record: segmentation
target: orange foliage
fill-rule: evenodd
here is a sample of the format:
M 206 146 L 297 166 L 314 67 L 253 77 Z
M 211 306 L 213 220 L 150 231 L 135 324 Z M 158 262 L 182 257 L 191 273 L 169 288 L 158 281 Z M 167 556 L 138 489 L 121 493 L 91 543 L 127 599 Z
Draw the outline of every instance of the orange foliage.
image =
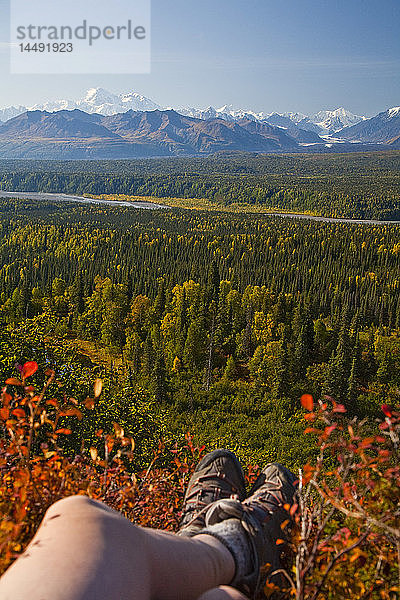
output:
M 86 494 L 95 499 L 103 501 L 139 525 L 174 531 L 178 525 L 185 487 L 201 452 L 193 446 L 190 436 L 187 436 L 187 446 L 180 451 L 174 449 L 167 451 L 161 442 L 156 450 L 152 463 L 146 471 L 134 474 L 129 467 L 134 447 L 134 441 L 124 435 L 122 428 L 115 424 L 114 436 L 98 431 L 98 448 L 85 449 L 72 459 L 65 456 L 59 447 L 59 437 L 72 434 L 74 420 L 82 416 L 75 399 L 71 398 L 62 405 L 55 399 L 44 400 L 46 391 L 56 375 L 48 370 L 46 383 L 40 394 L 31 386 L 25 386 L 12 378 L 2 390 L 0 415 L 0 575 L 21 554 L 35 532 L 47 509 L 57 500 L 75 494 Z M 169 468 L 160 468 L 156 465 L 161 457 L 164 461 L 169 452 L 170 458 Z M 35 373 L 32 362 L 25 370 L 24 379 Z M 101 382 L 96 380 L 93 395 L 98 396 L 101 391 Z M 93 405 L 94 399 L 85 399 L 85 405 Z M 60 428 L 60 418 L 63 424 Z
M 346 419 L 344 407 L 329 398 L 316 402 L 307 394 L 301 398 L 309 426 L 306 431 L 317 436 L 320 454 L 316 465 L 307 464 L 301 471 L 299 496 L 295 505 L 283 507 L 289 514 L 285 526 L 293 519 L 295 524 L 289 553 L 293 560 L 284 575 L 289 585 L 283 594 L 268 580 L 264 590 L 266 598 L 276 595 L 299 600 L 362 599 L 393 599 L 399 597 L 400 513 L 400 484 L 399 447 L 400 413 L 383 405 L 384 420 L 380 423 L 378 432 L 365 432 L 366 423 Z M 78 403 L 73 397 L 61 401 L 45 397 L 56 375 L 52 370 L 46 372 L 47 379 L 40 393 L 25 381 L 36 372 L 34 361 L 21 368 L 22 381 L 9 378 L 1 393 L 0 426 L 0 574 L 4 571 L 28 544 L 49 506 L 59 499 L 75 494 L 85 494 L 106 503 L 140 526 L 172 530 L 177 530 L 185 487 L 196 463 L 205 449 L 195 447 L 188 433 L 186 448 L 166 449 L 162 441 L 154 452 L 154 459 L 146 471 L 133 473 L 130 467 L 135 443 L 116 422 L 113 434 L 101 431 L 97 433 L 98 445 L 81 449 L 80 455 L 69 458 L 60 449 L 60 440 L 72 432 L 75 420 L 83 418 Z M 93 398 L 86 398 L 82 405 L 91 409 L 102 390 L 101 380 L 95 381 Z M 257 469 L 248 468 L 247 479 L 251 485 L 257 475 Z M 285 547 L 283 540 L 277 540 L 278 546 Z
M 301 471 L 299 505 L 295 513 L 295 531 L 292 548 L 295 559 L 292 572 L 286 574 L 289 585 L 287 593 L 299 600 L 336 599 L 394 599 L 400 597 L 400 477 L 399 452 L 400 413 L 384 405 L 382 409 L 386 419 L 379 424 L 379 431 L 371 434 L 372 424 L 354 419 L 350 421 L 343 416 L 345 407 L 326 397 L 306 419 L 316 425 L 305 430 L 317 436 L 320 453 L 316 465 L 307 464 Z M 309 411 L 314 408 L 311 402 L 301 403 Z

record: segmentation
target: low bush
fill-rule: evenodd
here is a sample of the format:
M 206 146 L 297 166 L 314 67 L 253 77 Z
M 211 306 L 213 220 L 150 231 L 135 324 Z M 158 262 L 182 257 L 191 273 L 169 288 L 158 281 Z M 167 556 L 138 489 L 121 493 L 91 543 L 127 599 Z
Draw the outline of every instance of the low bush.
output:
M 399 448 L 400 414 L 384 404 L 382 422 L 373 424 L 346 417 L 344 407 L 328 397 L 316 402 L 306 394 L 301 400 L 308 426 L 304 433 L 316 436 L 319 448 L 319 457 L 315 464 L 307 464 L 299 472 L 299 494 L 296 504 L 284 507 L 294 524 L 290 555 L 293 559 L 284 574 L 288 589 L 280 591 L 268 579 L 264 591 L 266 598 L 277 595 L 298 600 L 361 599 L 395 599 L 400 595 L 400 485 Z M 47 370 L 45 383 L 40 391 L 28 382 L 38 368 L 33 360 L 21 367 L 19 377 L 7 379 L 2 390 L 0 416 L 0 574 L 24 551 L 49 506 L 59 499 L 75 494 L 86 494 L 109 505 L 138 525 L 174 531 L 178 526 L 185 487 L 196 463 L 205 450 L 194 446 L 189 434 L 183 447 L 166 445 L 161 441 L 146 469 L 134 473 L 133 464 L 135 441 L 115 422 L 112 431 L 99 430 L 96 435 L 97 443 L 89 447 L 82 446 L 79 454 L 72 456 L 62 450 L 62 439 L 71 435 L 75 423 L 83 418 L 83 409 L 92 410 L 102 393 L 101 379 L 95 380 L 92 397 L 86 399 L 82 406 L 72 396 L 61 401 L 48 393 L 56 379 L 54 370 Z M 247 469 L 247 481 L 251 484 L 257 475 L 258 466 Z

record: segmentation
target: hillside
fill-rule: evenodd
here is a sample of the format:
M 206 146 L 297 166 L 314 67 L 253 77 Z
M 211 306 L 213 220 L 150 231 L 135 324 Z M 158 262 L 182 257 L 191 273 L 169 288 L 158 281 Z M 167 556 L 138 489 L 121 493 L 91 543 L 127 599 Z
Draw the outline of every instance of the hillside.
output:
M 384 527 L 398 528 L 399 471 L 391 438 L 381 432 L 399 427 L 400 415 L 396 410 L 400 380 L 399 227 L 316 223 L 258 215 L 211 213 L 195 210 L 143 211 L 127 207 L 101 207 L 0 198 L 0 380 L 7 383 L 0 410 L 0 490 L 1 494 L 0 571 L 4 570 L 24 548 L 50 503 L 63 496 L 89 492 L 141 525 L 177 530 L 185 485 L 200 452 L 220 446 L 236 449 L 252 483 L 260 465 L 277 460 L 297 471 L 302 468 L 303 490 L 314 501 L 303 506 L 303 516 L 318 525 L 318 515 L 329 515 L 321 531 L 311 528 L 306 544 L 312 566 L 300 582 L 313 594 L 321 576 L 335 598 L 350 597 L 367 583 L 377 599 L 395 585 L 398 570 L 397 547 Z M 343 481 L 343 464 L 350 465 L 347 481 L 357 493 L 349 495 Z M 326 578 L 326 564 L 338 555 L 342 559 Z M 319 448 L 325 448 L 326 460 L 313 471 Z M 312 474 L 322 483 L 324 494 L 309 485 Z M 376 578 L 377 545 L 384 577 Z M 38 401 L 41 388 L 49 380 L 44 400 Z M 28 411 L 33 402 L 36 407 L 33 426 Z M 316 535 L 321 536 L 317 554 L 312 554 Z
M 392 119 L 390 134 L 360 135 L 357 129 L 345 128 L 335 135 L 342 136 L 340 144 L 336 139 L 322 139 L 316 132 L 315 128 L 303 127 L 285 116 L 275 115 L 262 120 L 246 114 L 227 120 L 218 114 L 213 118 L 202 119 L 181 114 L 173 110 L 128 111 L 107 115 L 88 113 L 78 109 L 51 112 L 36 110 L 22 113 L 0 124 L 0 158 L 15 158 L 63 160 L 80 159 L 123 159 L 145 157 L 209 155 L 220 152 L 263 153 L 299 152 L 303 151 L 319 153 L 355 152 L 366 150 L 379 150 L 390 148 L 389 141 L 399 133 L 397 121 Z M 354 127 L 367 127 L 368 120 Z
M 46 112 L 42 111 L 28 112 L 15 117 L 0 125 L 0 157 L 15 158 L 104 158 L 127 158 L 136 156 L 208 154 L 223 150 L 233 151 L 237 150 L 253 152 L 289 151 L 298 149 L 298 142 L 281 128 L 246 120 L 231 123 L 221 119 L 202 120 L 181 115 L 173 111 L 131 111 L 109 116 L 89 114 L 76 109 L 71 111 Z
M 400 107 L 396 107 L 383 112 L 372 118 L 361 122 L 353 126 L 342 129 L 336 135 L 342 139 L 353 140 L 370 143 L 382 143 L 393 144 L 400 134 Z

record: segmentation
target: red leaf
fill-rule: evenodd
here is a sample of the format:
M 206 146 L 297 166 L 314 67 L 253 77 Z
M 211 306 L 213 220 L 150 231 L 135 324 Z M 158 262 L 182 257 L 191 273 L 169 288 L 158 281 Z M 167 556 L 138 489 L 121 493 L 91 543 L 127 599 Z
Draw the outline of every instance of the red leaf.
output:
M 314 403 L 313 398 L 310 394 L 305 394 L 301 396 L 301 404 L 303 408 L 309 411 L 312 411 L 314 407 Z
M 379 435 L 375 437 L 375 442 L 378 443 L 382 443 L 386 442 L 386 438 L 382 436 L 379 436 Z
M 76 416 L 80 421 L 82 418 L 82 412 L 75 408 L 71 408 L 64 411 L 60 412 L 60 416 Z
M 359 445 L 360 448 L 371 448 L 373 441 L 374 443 L 374 439 L 373 437 L 369 437 L 362 440 L 361 441 Z
M 325 428 L 325 432 L 326 436 L 330 436 L 331 433 L 336 429 L 337 425 L 335 424 L 332 425 Z
M 84 404 L 86 408 L 90 410 L 94 409 L 95 403 L 94 399 L 88 397 L 88 398 L 85 399 Z
M 3 407 L 8 408 L 10 405 L 12 398 L 13 397 L 9 394 L 3 391 L 2 398 Z
M 32 376 L 37 370 L 38 368 L 38 364 L 34 361 L 29 361 L 31 362 L 26 362 L 23 366 L 22 373 L 22 377 L 25 378 Z
M 24 410 L 19 408 L 12 410 L 12 414 L 18 417 L 23 418 L 27 415 L 26 414 Z
M 56 430 L 55 433 L 58 434 L 70 435 L 72 432 L 72 430 L 70 429 L 63 428 Z
M 385 449 L 380 449 L 379 452 L 380 457 L 387 458 L 391 456 L 391 454 L 389 450 Z
M 22 382 L 18 379 L 14 378 L 10 378 L 5 381 L 5 382 L 7 385 L 11 385 L 22 386 Z
M 304 419 L 308 421 L 314 421 L 316 418 L 316 416 L 314 412 L 312 412 L 304 415 Z
M 314 469 L 311 465 L 307 464 L 306 464 L 303 469 L 302 478 L 303 485 L 307 485 L 310 481 L 314 473 Z
M 0 418 L 3 420 L 7 420 L 9 417 L 9 409 L 7 408 L 4 408 L 0 409 Z
M 53 406 L 57 408 L 59 408 L 59 404 L 57 400 L 53 398 L 46 401 L 46 404 L 49 405 Z
M 385 405 L 382 405 L 381 409 L 385 415 L 385 416 L 389 417 L 389 418 L 393 416 L 392 411 L 392 410 L 388 405 L 384 404 Z

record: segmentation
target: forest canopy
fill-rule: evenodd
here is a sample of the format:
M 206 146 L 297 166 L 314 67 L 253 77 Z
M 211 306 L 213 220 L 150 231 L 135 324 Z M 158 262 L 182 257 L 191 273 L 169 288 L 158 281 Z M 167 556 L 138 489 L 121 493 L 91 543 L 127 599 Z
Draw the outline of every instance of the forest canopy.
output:
M 10 331 L 40 331 L 49 338 L 61 339 L 107 371 L 112 363 L 118 366 L 123 381 L 128 380 L 133 393 L 150 403 L 156 413 L 161 409 L 169 433 L 178 436 L 190 429 L 200 442 L 238 447 L 248 461 L 279 458 L 289 464 L 300 464 L 311 452 L 301 433 L 302 421 L 297 402 L 302 393 L 327 394 L 346 404 L 350 413 L 374 419 L 382 403 L 397 400 L 400 361 L 400 241 L 398 225 L 355 225 L 306 221 L 266 216 L 180 210 L 150 210 L 3 199 L 0 221 L 0 319 L 6 341 Z
M 0 161 L 0 188 L 6 191 L 34 191 L 97 195 L 106 194 L 119 194 L 165 198 L 178 198 L 207 199 L 217 206 L 246 205 L 295 212 L 304 212 L 325 216 L 391 220 L 400 220 L 400 152 L 365 153 L 350 155 L 255 155 L 243 153 L 220 153 L 205 159 L 198 158 L 150 159 L 145 160 L 45 162 L 39 161 Z

